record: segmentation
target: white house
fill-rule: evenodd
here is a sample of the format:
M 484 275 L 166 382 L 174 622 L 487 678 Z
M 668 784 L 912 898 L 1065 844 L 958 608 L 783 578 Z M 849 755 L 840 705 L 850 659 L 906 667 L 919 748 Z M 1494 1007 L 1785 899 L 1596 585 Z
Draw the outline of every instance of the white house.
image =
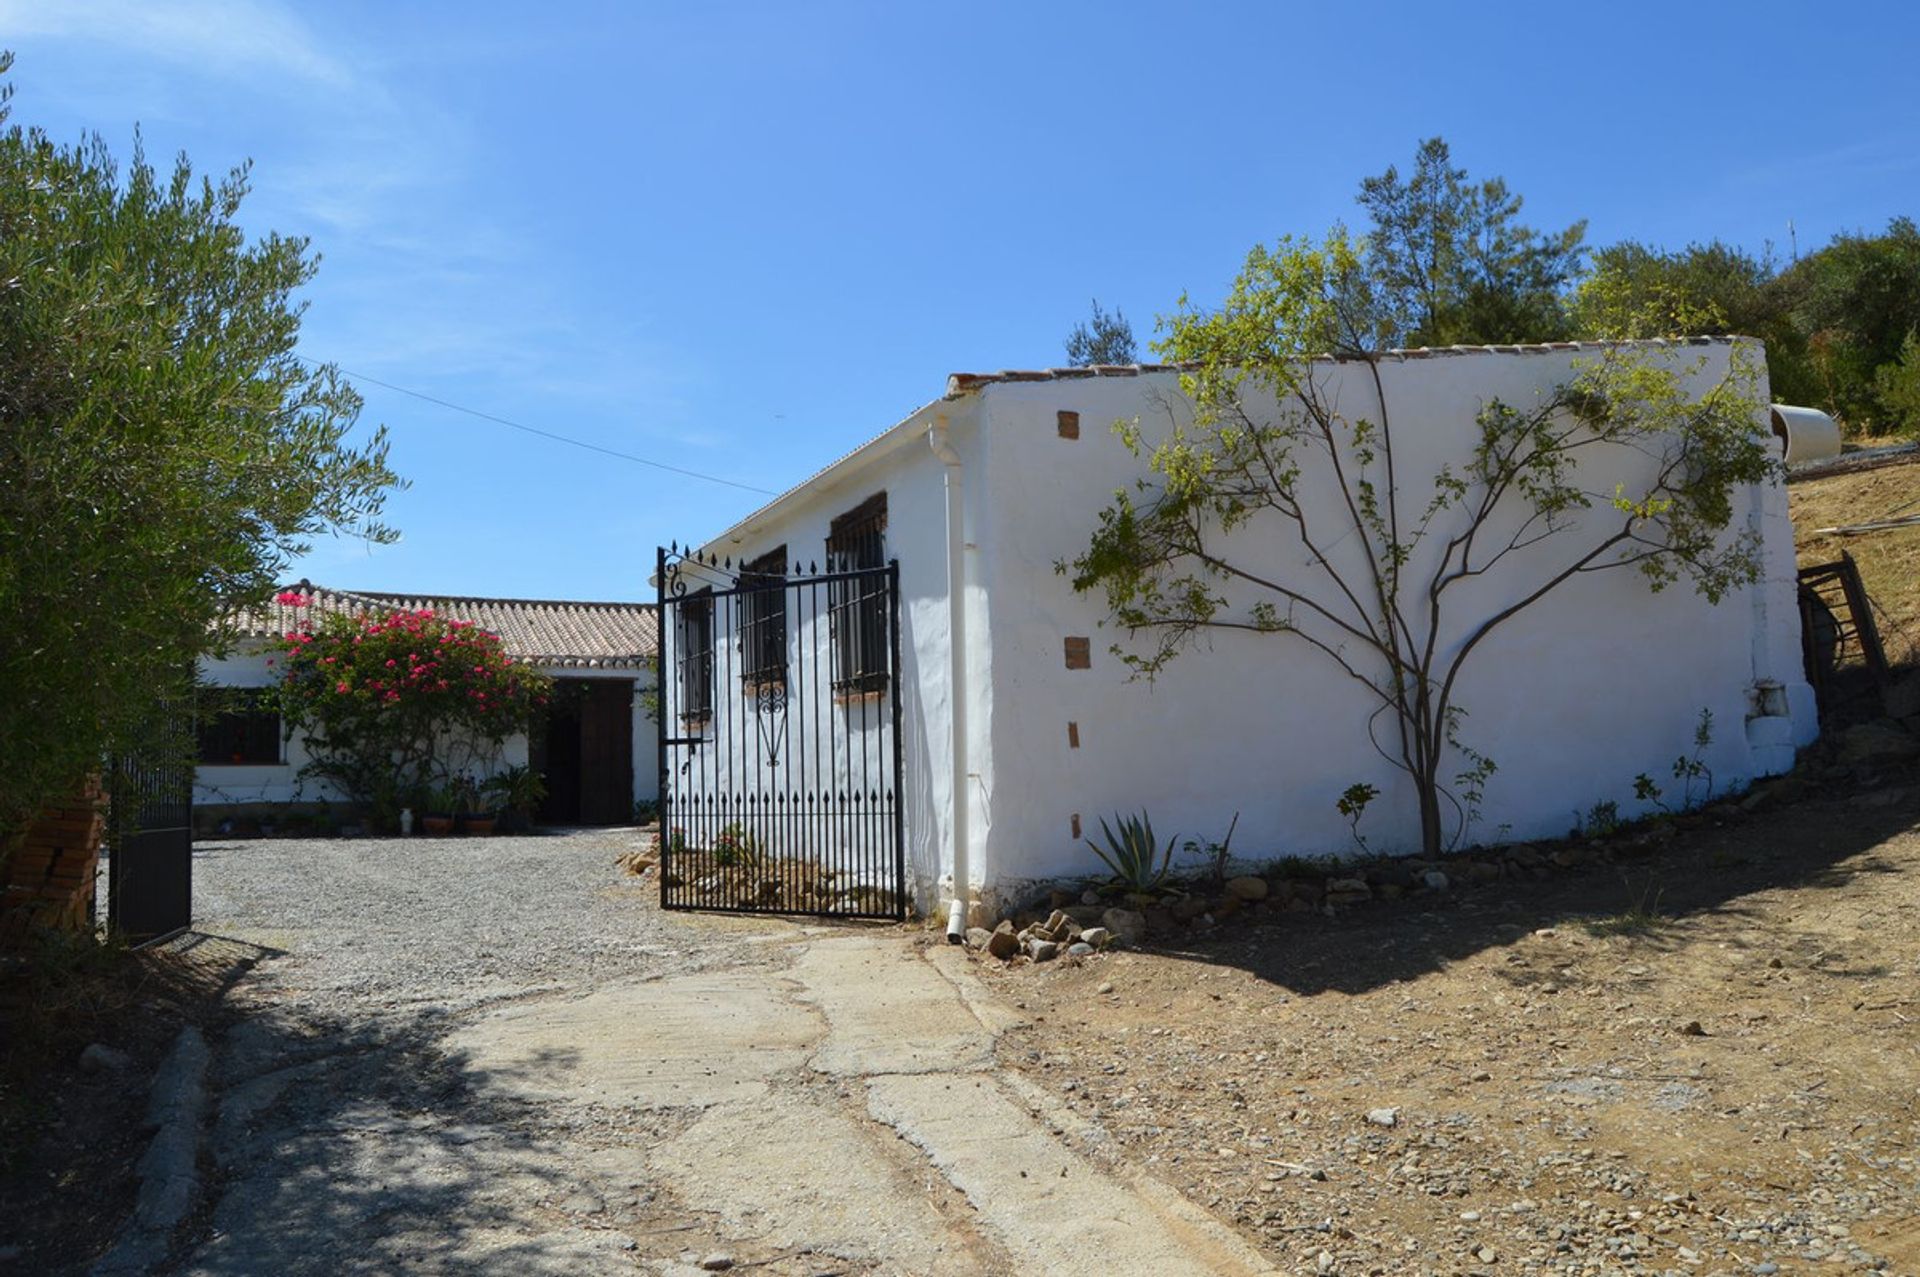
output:
M 1174 370 L 1152 366 L 953 375 L 947 393 L 691 552 L 662 555 L 670 821 L 718 813 L 686 843 L 703 847 L 722 826 L 799 857 L 817 853 L 782 830 L 806 830 L 815 796 L 847 785 L 847 761 L 871 739 L 899 754 L 897 792 L 874 828 L 897 821 L 908 893 L 943 912 L 955 893 L 1008 900 L 1043 882 L 1101 872 L 1084 839 L 1115 813 L 1148 812 L 1159 834 L 1218 840 L 1238 812 L 1234 854 L 1250 860 L 1343 853 L 1353 846 L 1335 801 L 1356 781 L 1379 787 L 1363 828 L 1374 851 L 1409 852 L 1420 847 L 1413 791 L 1368 741 L 1369 697 L 1327 658 L 1285 633 L 1220 633 L 1148 682 L 1131 678 L 1101 596 L 1077 593 L 1057 567 L 1084 551 L 1112 495 L 1147 476 L 1111 426 L 1136 421 L 1149 444 L 1191 411 Z M 1713 739 L 1703 756 L 1720 793 L 1785 770 L 1818 729 L 1800 648 L 1792 540 L 1784 488 L 1777 480 L 1740 489 L 1731 532 L 1759 538 L 1764 578 L 1711 604 L 1683 582 L 1656 594 L 1631 568 L 1579 576 L 1490 638 L 1461 677 L 1462 739 L 1497 764 L 1470 842 L 1557 837 L 1598 802 L 1638 815 L 1632 780 L 1688 752 L 1702 709 L 1712 712 Z M 1394 412 L 1403 505 L 1424 506 L 1441 466 L 1470 454 L 1485 403 L 1534 404 L 1601 348 L 1568 344 L 1391 352 L 1378 362 L 1379 389 Z M 885 668 L 862 633 L 864 603 L 842 578 L 822 604 L 791 603 L 776 616 L 757 587 L 787 576 L 789 593 L 813 571 L 844 573 L 898 561 L 898 668 Z M 1703 395 L 1729 371 L 1734 341 L 1644 343 Z M 1354 413 L 1377 392 L 1366 364 L 1318 360 L 1313 375 Z M 1582 485 L 1604 497 L 1652 463 L 1624 447 L 1581 463 Z M 1252 525 L 1245 533 L 1271 573 L 1306 571 L 1300 540 Z M 1476 582 L 1483 614 L 1511 602 L 1525 571 Z M 1552 539 L 1517 553 L 1513 567 L 1549 565 L 1574 540 Z M 812 745 L 769 715 L 815 702 Z M 808 625 L 826 636 L 808 658 Z M 808 836 L 833 853 L 831 832 Z
M 229 617 L 230 651 L 200 662 L 200 680 L 209 686 L 260 690 L 277 682 L 275 658 L 284 635 L 329 613 L 364 614 L 428 608 L 445 618 L 466 621 L 499 637 L 509 658 L 552 675 L 557 682 L 549 713 L 532 740 L 521 734 L 506 741 L 499 764 L 530 764 L 545 775 L 548 791 L 540 819 L 555 824 L 627 824 L 637 801 L 652 801 L 658 789 L 657 732 L 643 695 L 653 684 L 652 668 L 658 649 L 655 611 L 652 604 L 455 597 L 419 597 L 325 589 L 304 583 L 290 591 L 312 600 L 298 608 L 280 600 Z M 335 801 L 340 797 L 327 784 L 300 776 L 308 757 L 301 733 L 285 734 L 277 712 L 245 700 L 201 721 L 194 799 L 198 823 L 281 804 Z

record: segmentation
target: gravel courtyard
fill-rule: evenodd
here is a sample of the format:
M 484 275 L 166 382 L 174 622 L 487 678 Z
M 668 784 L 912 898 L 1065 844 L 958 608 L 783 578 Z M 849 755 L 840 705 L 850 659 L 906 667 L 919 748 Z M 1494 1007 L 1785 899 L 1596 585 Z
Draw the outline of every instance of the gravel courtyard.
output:
M 655 905 L 653 888 L 612 871 L 613 860 L 644 837 L 635 830 L 576 830 L 533 836 L 389 840 L 297 839 L 197 842 L 194 853 L 195 929 L 285 951 L 286 959 L 265 965 L 260 975 L 300 997 L 309 1012 L 358 1016 L 369 1011 L 461 1005 L 583 981 L 655 975 L 685 960 L 687 920 L 666 921 Z

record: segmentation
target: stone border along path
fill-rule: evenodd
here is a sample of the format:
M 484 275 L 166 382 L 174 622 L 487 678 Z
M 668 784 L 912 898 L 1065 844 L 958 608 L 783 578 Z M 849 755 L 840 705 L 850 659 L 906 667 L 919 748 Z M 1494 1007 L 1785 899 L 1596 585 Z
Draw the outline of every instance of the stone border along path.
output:
M 230 845 L 201 864 L 207 930 L 284 947 L 241 985 L 246 1017 L 216 1042 L 209 1192 L 170 1271 L 206 1275 L 270 1272 L 689 1273 L 738 1265 L 767 1273 L 988 1274 L 1081 1266 L 1174 1276 L 1274 1272 L 1240 1235 L 1161 1183 L 1102 1154 L 1103 1134 L 1024 1081 L 993 1069 L 994 1037 L 1023 1020 L 978 984 L 960 951 L 919 947 L 895 930 L 660 914 L 648 884 L 620 875 L 611 860 L 638 836 L 627 832 L 539 839 Z M 393 879 L 417 902 L 457 873 L 456 908 L 401 926 L 380 884 Z M 488 954 L 481 973 L 460 970 L 459 949 Z

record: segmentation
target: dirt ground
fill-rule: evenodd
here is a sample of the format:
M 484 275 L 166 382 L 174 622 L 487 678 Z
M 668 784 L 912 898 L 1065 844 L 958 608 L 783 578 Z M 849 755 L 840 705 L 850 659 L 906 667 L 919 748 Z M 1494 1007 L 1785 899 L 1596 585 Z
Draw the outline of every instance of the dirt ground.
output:
M 233 1019 L 225 997 L 262 954 L 254 947 L 208 937 L 172 948 L 135 953 L 100 948 L 87 955 L 65 944 L 0 967 L 0 1259 L 19 1258 L 42 1272 L 80 1270 L 121 1227 L 132 1209 L 137 1183 L 133 1169 L 152 1132 L 144 1125 L 149 1078 L 184 1023 L 210 1030 Z M 83 1049 L 93 1043 L 120 1054 L 118 1066 L 92 1067 L 78 1063 Z M 0 1273 L 16 1270 L 0 1262 Z
M 1058 1094 L 1108 1138 L 1117 1156 L 1149 1168 L 1257 1236 L 1282 1270 L 1368 1274 L 1550 1272 L 1765 1273 L 1813 1270 L 1920 1273 L 1920 1155 L 1914 1150 L 1920 1082 L 1920 786 L 1910 765 L 1867 778 L 1814 770 L 1808 800 L 1720 814 L 1649 857 L 1322 914 L 1245 914 L 1143 951 L 1046 966 L 978 963 L 984 978 L 1037 1019 L 1031 1030 L 1002 1041 L 1002 1061 Z M 1920 511 L 1920 465 L 1906 464 L 1793 485 L 1795 523 L 1805 529 Z M 1803 563 L 1854 552 L 1893 629 L 1920 629 L 1920 526 L 1856 538 L 1803 537 Z
M 1880 787 L 1749 814 L 1731 811 L 1647 858 L 1321 914 L 1242 915 L 1154 952 L 1114 953 L 1073 965 L 978 965 L 992 987 L 1036 1017 L 1035 1026 L 1004 1041 L 1001 1060 L 1054 1091 L 1110 1138 L 1114 1148 L 1249 1231 L 1283 1270 L 1367 1274 L 1549 1272 L 1920 1271 L 1915 1122 L 1920 1089 L 1920 833 L 1920 788 Z

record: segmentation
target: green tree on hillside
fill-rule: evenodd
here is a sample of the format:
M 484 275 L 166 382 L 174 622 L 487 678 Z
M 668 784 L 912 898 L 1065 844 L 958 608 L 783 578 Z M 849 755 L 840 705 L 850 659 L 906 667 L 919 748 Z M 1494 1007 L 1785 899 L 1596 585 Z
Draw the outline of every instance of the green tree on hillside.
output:
M 1589 339 L 1620 339 L 1733 334 L 1757 337 L 1766 344 L 1772 397 L 1783 402 L 1810 403 L 1817 395 L 1817 386 L 1808 365 L 1806 337 L 1794 326 L 1784 287 L 1769 252 L 1757 256 L 1718 241 L 1667 250 L 1629 240 L 1594 251 L 1589 270 L 1567 303 L 1574 337 Z
M 1394 167 L 1362 181 L 1357 201 L 1372 217 L 1364 254 L 1379 297 L 1386 306 L 1394 344 L 1415 346 L 1546 341 L 1560 338 L 1568 327 L 1561 296 L 1580 270 L 1586 224 L 1583 220 L 1552 234 L 1537 231 L 1518 221 L 1524 201 L 1499 178 L 1476 182 L 1452 162 L 1448 144 L 1436 136 L 1421 143 L 1408 176 Z
M 1111 313 L 1104 311 L 1096 299 L 1092 303 L 1092 312 L 1090 320 L 1076 324 L 1064 344 L 1069 367 L 1134 364 L 1138 362 L 1137 347 L 1131 325 L 1117 309 Z
M 1902 419 L 1899 404 L 1883 395 L 1880 369 L 1901 365 L 1903 346 L 1910 334 L 1920 333 L 1920 229 L 1910 217 L 1894 218 L 1883 235 L 1842 233 L 1828 246 L 1795 264 L 1781 279 L 1785 305 L 1806 342 L 1812 374 L 1817 384 L 1814 402 L 1859 430 L 1890 430 L 1913 424 Z
M 217 182 L 196 178 L 183 156 L 167 174 L 148 164 L 138 147 L 123 171 L 98 136 L 61 146 L 40 130 L 14 125 L 0 138 L 0 618 L 0 859 L 23 823 L 151 715 L 156 698 L 182 689 L 220 616 L 241 601 L 263 599 L 292 555 L 326 531 L 391 539 L 378 514 L 397 478 L 388 467 L 384 430 L 352 442 L 361 400 L 332 367 L 309 368 L 294 355 L 302 308 L 293 295 L 316 270 L 305 240 L 271 235 L 250 241 L 234 219 L 249 186 L 244 166 Z M 9 89 L 0 87 L 0 124 L 7 118 Z

